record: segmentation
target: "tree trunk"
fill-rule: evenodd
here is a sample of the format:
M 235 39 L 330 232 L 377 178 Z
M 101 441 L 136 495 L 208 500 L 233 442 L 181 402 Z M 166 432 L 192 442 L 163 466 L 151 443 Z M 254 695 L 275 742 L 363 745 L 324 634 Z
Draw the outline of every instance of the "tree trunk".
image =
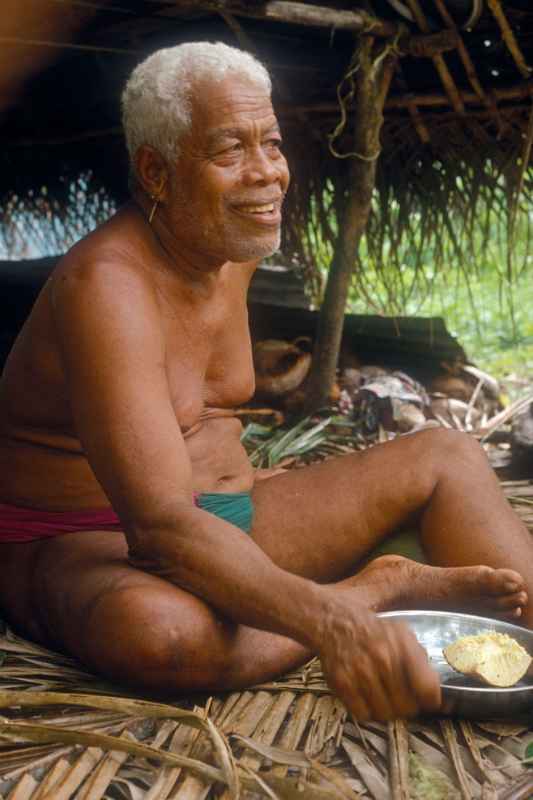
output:
M 380 146 L 379 138 L 383 120 L 383 107 L 396 62 L 394 57 L 379 58 L 384 48 L 377 49 L 372 37 L 361 39 L 359 54 L 359 68 L 356 74 L 356 94 L 353 139 L 354 154 L 349 160 L 350 178 L 349 182 L 350 190 L 339 225 L 339 232 L 329 272 L 325 295 L 321 310 L 311 369 L 308 381 L 306 412 L 311 413 L 327 403 L 328 396 L 335 380 L 347 297 L 359 243 L 367 223 L 375 181 L 376 164 Z

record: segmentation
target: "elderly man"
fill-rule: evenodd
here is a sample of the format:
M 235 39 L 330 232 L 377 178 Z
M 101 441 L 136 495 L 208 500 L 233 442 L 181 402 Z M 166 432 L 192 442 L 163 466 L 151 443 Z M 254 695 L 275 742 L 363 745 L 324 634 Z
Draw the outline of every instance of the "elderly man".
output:
M 377 617 L 375 611 L 400 607 L 474 608 L 532 623 L 533 557 L 528 532 L 506 504 L 481 449 L 470 438 L 447 431 L 427 431 L 336 460 L 274 476 L 254 472 L 240 442 L 241 426 L 232 409 L 252 396 L 254 379 L 246 310 L 246 292 L 256 262 L 279 247 L 281 210 L 289 179 L 266 71 L 252 56 L 219 44 L 195 43 L 157 52 L 136 68 L 123 94 L 124 126 L 131 159 L 133 199 L 108 222 L 70 250 L 44 288 L 11 353 L 2 378 L 0 401 L 0 522 L 0 604 L 8 621 L 37 641 L 59 647 L 111 678 L 154 690 L 177 691 L 242 687 L 273 677 L 318 653 L 330 685 L 357 718 L 390 719 L 440 707 L 440 684 L 408 628 Z M 430 567 L 389 555 L 356 570 L 372 547 L 407 520 L 417 520 Z

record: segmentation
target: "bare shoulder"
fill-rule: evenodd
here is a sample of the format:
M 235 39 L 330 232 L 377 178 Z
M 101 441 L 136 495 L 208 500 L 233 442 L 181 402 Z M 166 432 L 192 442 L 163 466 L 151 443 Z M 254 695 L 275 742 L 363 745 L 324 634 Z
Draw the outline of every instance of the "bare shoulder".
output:
M 149 305 L 155 301 L 155 290 L 153 281 L 143 259 L 143 241 L 127 218 L 118 215 L 108 223 L 95 231 L 77 244 L 62 258 L 52 276 L 49 287 L 53 310 L 57 311 L 64 303 L 82 303 L 87 312 L 95 311 L 103 304 L 110 302 L 115 306 L 129 302 L 143 302 Z

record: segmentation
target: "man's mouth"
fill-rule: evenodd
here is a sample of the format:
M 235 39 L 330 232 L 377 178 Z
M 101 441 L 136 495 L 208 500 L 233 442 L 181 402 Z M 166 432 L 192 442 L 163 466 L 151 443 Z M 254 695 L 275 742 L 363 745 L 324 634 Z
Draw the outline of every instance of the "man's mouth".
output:
M 275 203 L 267 203 L 269 204 L 257 205 L 245 205 L 239 206 L 239 211 L 244 213 L 259 214 L 272 213 L 275 208 Z
M 238 204 L 234 206 L 234 210 L 240 215 L 259 225 L 269 227 L 278 227 L 281 223 L 281 210 L 282 198 L 263 203 L 248 203 Z

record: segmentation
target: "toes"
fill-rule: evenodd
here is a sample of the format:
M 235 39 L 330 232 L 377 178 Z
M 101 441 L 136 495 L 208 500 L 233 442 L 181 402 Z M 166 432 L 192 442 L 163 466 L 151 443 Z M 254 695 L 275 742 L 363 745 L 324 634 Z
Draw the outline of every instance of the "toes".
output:
M 503 610 L 510 610 L 524 607 L 527 603 L 528 598 L 526 592 L 522 591 L 501 596 L 497 601 L 497 607 Z
M 516 571 L 508 569 L 495 569 L 490 571 L 488 576 L 490 588 L 494 594 L 504 594 L 509 595 L 515 593 L 520 593 L 524 591 L 525 585 L 522 576 Z

